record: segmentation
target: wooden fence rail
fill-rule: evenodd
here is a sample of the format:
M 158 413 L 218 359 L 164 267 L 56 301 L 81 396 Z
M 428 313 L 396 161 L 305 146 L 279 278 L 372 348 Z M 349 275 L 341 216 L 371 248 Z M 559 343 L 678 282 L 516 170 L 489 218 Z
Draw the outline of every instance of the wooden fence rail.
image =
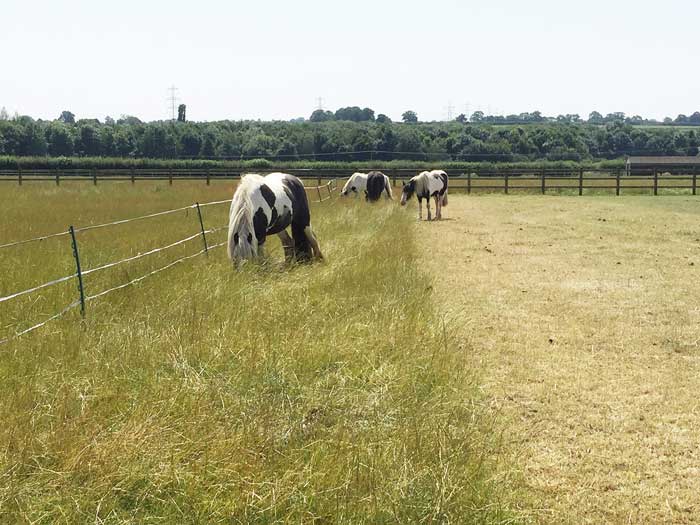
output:
M 594 191 L 613 190 L 617 196 L 628 190 L 647 190 L 655 196 L 662 190 L 689 190 L 693 195 L 697 195 L 697 173 L 692 172 L 672 174 L 658 170 L 646 173 L 627 175 L 624 168 L 598 168 L 594 169 L 580 168 L 550 168 L 544 169 L 527 168 L 521 169 L 469 171 L 457 170 L 448 170 L 451 191 L 463 191 L 469 194 L 481 192 L 500 192 L 507 194 L 514 192 L 529 192 L 545 194 L 549 191 L 569 191 L 582 196 L 586 190 Z M 240 170 L 216 168 L 204 169 L 156 169 L 134 168 L 108 169 L 78 169 L 58 168 L 29 170 L 20 168 L 13 170 L 0 170 L 0 182 L 22 184 L 38 181 L 50 181 L 58 185 L 66 181 L 88 181 L 94 184 L 111 181 L 130 181 L 133 185 L 138 181 L 167 181 L 171 185 L 176 181 L 202 181 L 209 185 L 214 181 L 226 181 L 237 180 L 244 173 L 254 171 L 262 174 L 277 170 Z M 285 169 L 285 171 L 320 186 L 322 180 L 344 179 L 349 176 L 352 169 Z M 418 173 L 416 169 L 393 168 L 381 170 L 390 177 L 395 187 Z

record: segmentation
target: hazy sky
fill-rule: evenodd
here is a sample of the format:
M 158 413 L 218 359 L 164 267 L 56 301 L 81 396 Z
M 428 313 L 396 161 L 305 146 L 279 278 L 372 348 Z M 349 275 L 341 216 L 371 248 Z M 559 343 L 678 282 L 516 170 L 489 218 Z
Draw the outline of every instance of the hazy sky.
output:
M 422 120 L 445 119 L 450 100 L 457 114 L 467 109 L 507 113 L 539 110 L 546 114 L 622 111 L 657 118 L 700 110 L 700 41 L 697 30 L 700 19 L 699 0 L 461 0 L 396 1 L 358 0 L 343 2 L 307 0 L 192 1 L 156 0 L 0 0 L 0 47 L 2 57 L 0 79 L 0 107 L 41 118 L 55 118 L 66 108 L 82 119 L 131 114 L 146 120 L 169 118 L 167 87 L 174 84 L 191 120 L 244 119 L 288 119 L 311 114 L 320 96 L 328 110 L 350 105 L 368 106 L 397 120 L 406 109 L 414 109 Z

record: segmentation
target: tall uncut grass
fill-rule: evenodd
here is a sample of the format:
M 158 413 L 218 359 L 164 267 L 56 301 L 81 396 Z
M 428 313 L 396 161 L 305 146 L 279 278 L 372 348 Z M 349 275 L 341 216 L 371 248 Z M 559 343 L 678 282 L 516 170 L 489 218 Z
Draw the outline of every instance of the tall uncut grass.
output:
M 268 263 L 234 272 L 221 249 L 91 304 L 86 321 L 74 314 L 0 349 L 0 523 L 308 523 L 509 522 L 513 517 L 502 497 L 503 488 L 495 481 L 492 456 L 495 439 L 480 412 L 478 393 L 449 332 L 433 310 L 431 279 L 418 266 L 412 214 L 396 206 L 334 201 L 313 207 L 313 222 L 327 259 L 326 263 L 289 267 L 282 265 L 280 249 L 272 249 Z M 187 185 L 163 190 L 110 186 L 117 197 L 108 214 L 132 215 L 132 204 L 171 191 L 172 205 L 187 204 Z M 103 199 L 109 190 L 79 187 L 49 190 L 53 199 Z M 167 225 L 140 226 L 155 246 L 169 241 Z M 43 211 L 16 208 L 20 224 Z M 0 311 L 2 325 L 13 322 Z M 98 253 L 99 236 L 90 245 Z

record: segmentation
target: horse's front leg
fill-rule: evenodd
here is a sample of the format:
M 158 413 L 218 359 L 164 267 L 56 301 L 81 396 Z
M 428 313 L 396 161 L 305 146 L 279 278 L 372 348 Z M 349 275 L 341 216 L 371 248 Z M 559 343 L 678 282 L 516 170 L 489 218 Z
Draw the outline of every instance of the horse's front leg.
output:
M 421 220 L 422 220 L 422 199 L 420 198 L 418 198 L 419 210 L 418 219 Z
M 318 259 L 323 260 L 323 255 L 321 252 L 319 244 L 312 229 L 310 225 L 305 228 L 304 233 L 311 246 L 313 258 L 314 257 Z
M 293 240 L 286 230 L 282 230 L 278 235 L 278 236 L 281 241 L 285 256 L 285 261 L 289 263 L 293 261 L 294 255 L 294 244 Z
M 442 216 L 441 215 L 441 203 L 439 194 L 435 196 L 436 216 L 436 220 L 441 220 Z
M 427 214 L 427 220 L 430 221 L 432 220 L 430 202 L 431 200 L 429 196 L 426 200 Z

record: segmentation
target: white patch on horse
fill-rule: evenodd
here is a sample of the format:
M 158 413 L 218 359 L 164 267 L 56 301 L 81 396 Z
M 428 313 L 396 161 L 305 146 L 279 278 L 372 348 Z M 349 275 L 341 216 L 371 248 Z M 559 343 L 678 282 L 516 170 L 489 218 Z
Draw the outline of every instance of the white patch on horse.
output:
M 359 172 L 355 172 L 348 180 L 341 191 L 341 196 L 345 196 L 352 192 L 356 194 L 364 194 L 367 187 L 368 174 Z

